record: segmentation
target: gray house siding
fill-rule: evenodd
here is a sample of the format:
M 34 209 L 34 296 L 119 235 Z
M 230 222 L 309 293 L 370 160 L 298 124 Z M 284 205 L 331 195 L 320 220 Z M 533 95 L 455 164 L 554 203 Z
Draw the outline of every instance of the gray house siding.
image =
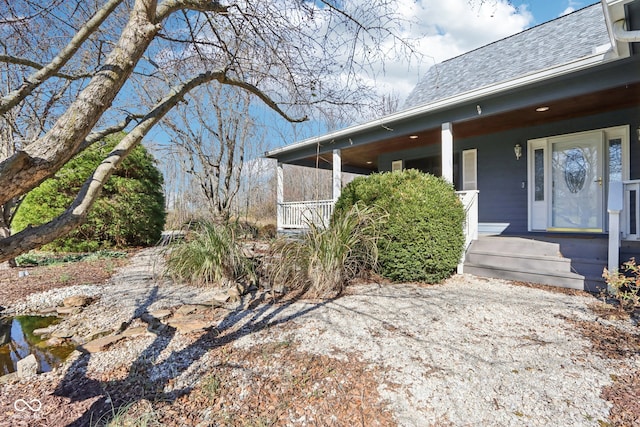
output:
M 454 148 L 457 158 L 463 150 L 477 148 L 478 187 L 480 191 L 479 204 L 479 222 L 509 223 L 506 233 L 522 233 L 528 230 L 527 141 L 533 139 L 604 128 L 623 125 L 630 125 L 630 179 L 640 179 L 640 144 L 637 139 L 636 129 L 640 126 L 640 107 L 541 125 L 533 127 L 518 129 L 472 138 L 454 140 Z M 384 154 L 379 157 L 378 162 L 380 171 L 391 171 L 391 162 L 395 160 L 409 160 L 440 155 L 440 144 L 433 145 Z M 523 148 L 523 157 L 519 160 L 515 159 L 513 148 L 518 142 Z

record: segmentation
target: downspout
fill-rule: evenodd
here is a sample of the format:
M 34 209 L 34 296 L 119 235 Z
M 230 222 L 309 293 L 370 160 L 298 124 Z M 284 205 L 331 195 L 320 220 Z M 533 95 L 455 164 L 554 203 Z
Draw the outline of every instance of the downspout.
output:
M 625 30 L 625 20 L 621 19 L 613 23 L 614 36 L 617 41 L 631 43 L 636 42 L 640 42 L 640 30 Z

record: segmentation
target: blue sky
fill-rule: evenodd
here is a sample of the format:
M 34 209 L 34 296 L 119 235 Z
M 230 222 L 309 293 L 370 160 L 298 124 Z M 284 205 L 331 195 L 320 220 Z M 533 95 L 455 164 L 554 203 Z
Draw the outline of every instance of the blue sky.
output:
M 548 21 L 562 15 L 594 3 L 596 1 L 578 1 L 574 0 L 570 1 L 564 0 L 559 1 L 555 0 L 512 0 L 512 4 L 517 7 L 524 5 L 526 5 L 531 12 L 534 18 L 534 25 Z
M 397 0 L 398 12 L 411 24 L 403 28 L 402 38 L 410 39 L 422 57 L 420 61 L 414 59 L 410 61 L 396 60 L 379 65 L 379 72 L 377 76 L 369 78 L 371 86 L 376 87 L 379 95 L 393 93 L 400 99 L 400 107 L 413 87 L 432 65 L 495 41 L 592 4 L 598 0 Z M 264 111 L 263 116 L 264 122 L 276 127 L 270 130 L 266 149 L 284 145 L 326 132 L 326 124 L 315 121 L 293 126 L 287 123 L 272 111 Z M 162 135 L 155 134 L 155 138 L 162 140 Z M 350 0 L 356 3 L 370 0 Z
M 379 95 L 387 94 L 393 92 L 400 100 L 400 105 L 419 80 L 432 65 L 561 16 L 597 2 L 596 0 L 426 0 L 397 0 L 399 13 L 414 24 L 405 27 L 402 36 L 413 41 L 417 51 L 423 56 L 421 61 L 410 61 L 394 60 L 384 64 L 384 73 L 380 72 L 376 77 L 370 79 L 370 84 L 376 87 Z M 279 146 L 319 134 L 326 133 L 327 129 L 320 123 L 311 121 L 296 127 L 296 136 L 285 131 L 285 141 L 279 136 L 273 135 L 271 145 Z M 279 119 L 275 116 L 269 122 L 276 123 Z M 286 129 L 289 125 L 283 124 L 282 128 Z M 357 2 L 366 0 L 351 0 Z

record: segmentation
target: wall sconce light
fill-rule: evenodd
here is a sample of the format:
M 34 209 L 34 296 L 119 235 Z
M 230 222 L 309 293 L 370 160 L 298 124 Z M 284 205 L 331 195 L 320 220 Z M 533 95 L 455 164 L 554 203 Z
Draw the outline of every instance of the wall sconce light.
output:
M 517 160 L 519 160 L 521 158 L 522 154 L 522 147 L 520 144 L 516 144 L 514 147 L 514 152 L 516 159 Z

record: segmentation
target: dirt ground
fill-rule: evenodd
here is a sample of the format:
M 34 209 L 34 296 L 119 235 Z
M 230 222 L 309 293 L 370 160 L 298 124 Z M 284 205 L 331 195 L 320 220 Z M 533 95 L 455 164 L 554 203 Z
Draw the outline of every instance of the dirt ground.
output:
M 255 426 L 288 425 L 293 419 L 305 426 L 305 420 L 325 420 L 307 425 L 364 426 L 395 426 L 392 415 L 377 391 L 376 368 L 358 361 L 358 355 L 354 354 L 345 361 L 298 351 L 295 343 L 285 341 L 268 344 L 268 348 L 242 349 L 219 341 L 209 349 L 211 359 L 217 361 L 215 372 L 201 379 L 180 394 L 170 395 L 154 389 L 153 384 L 138 382 L 132 367 L 123 366 L 121 371 L 104 372 L 99 384 L 108 384 L 110 393 L 114 394 L 109 415 L 110 425 L 196 425 L 194 420 L 203 420 L 203 412 L 210 411 L 206 425 Z M 14 384 L 3 391 L 0 403 L 8 422 L 0 414 L 0 427 L 20 425 L 27 426 L 102 425 L 100 420 L 88 420 L 84 415 L 96 400 L 89 398 L 105 392 L 83 377 L 75 384 L 66 383 L 64 387 L 74 390 L 60 397 L 60 384 L 54 375 L 36 384 L 41 390 L 34 390 L 34 384 L 27 381 Z M 0 269 L 0 306 L 7 307 L 31 294 L 55 288 L 83 284 L 105 283 L 127 259 L 110 259 L 31 268 Z M 613 378 L 613 385 L 603 390 L 602 397 L 613 404 L 607 426 L 640 426 L 640 374 L 636 367 L 629 366 L 628 374 Z M 603 357 L 620 360 L 640 353 L 640 335 L 625 333 L 597 322 L 574 321 L 575 328 L 593 343 L 593 350 Z M 36 416 L 17 417 L 18 408 L 10 404 L 24 395 L 41 395 L 42 409 Z M 627 314 L 594 299 L 593 310 L 602 318 L 621 318 Z M 237 378 L 237 367 L 242 367 L 246 373 L 245 378 Z M 29 271 L 27 276 L 19 278 L 19 271 Z M 445 421 L 435 426 L 451 425 Z M 543 288 L 554 293 L 555 288 Z

